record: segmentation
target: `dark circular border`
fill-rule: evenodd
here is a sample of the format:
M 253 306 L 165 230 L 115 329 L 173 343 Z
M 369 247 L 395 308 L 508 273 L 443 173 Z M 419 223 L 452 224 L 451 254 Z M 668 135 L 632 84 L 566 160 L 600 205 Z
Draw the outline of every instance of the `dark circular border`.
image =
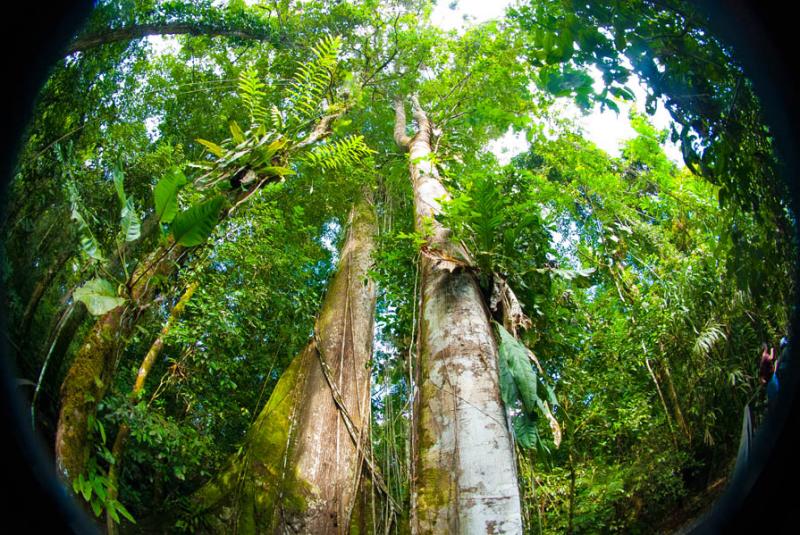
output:
M 789 9 L 772 3 L 741 0 L 702 0 L 700 5 L 710 16 L 712 31 L 734 47 L 740 60 L 749 74 L 764 105 L 767 120 L 776 135 L 776 147 L 784 163 L 783 176 L 790 188 L 793 213 L 798 214 L 798 174 L 800 159 L 798 97 L 798 30 Z M 794 395 L 796 376 L 793 383 L 781 391 L 777 410 L 766 421 L 755 437 L 749 469 L 733 480 L 713 508 L 690 531 L 694 533 L 719 533 L 769 530 L 775 533 L 799 533 L 795 487 L 800 479 L 800 442 L 795 431 L 798 427 L 798 401 Z M 2 517 L 3 527 L 21 533 L 98 533 L 97 528 L 72 501 L 55 478 L 51 457 L 27 424 L 16 390 L 14 370 L 6 357 L 6 340 L 3 336 L 0 346 L 0 422 L 4 433 L 6 450 L 0 457 L 0 503 L 7 514 Z M 2 180 L 0 206 L 5 207 L 6 190 L 21 142 L 21 135 L 33 108 L 34 98 L 45 81 L 51 66 L 91 11 L 92 1 L 81 0 L 61 3 L 20 2 L 8 5 L 1 24 L 0 40 L 6 61 L 4 88 L 7 94 L 2 103 L 4 117 L 0 140 L 0 176 Z M 0 310 L 0 331 L 6 332 L 4 310 Z M 792 323 L 794 333 L 799 333 L 795 313 Z M 0 303 L 5 303 L 5 290 L 0 287 Z

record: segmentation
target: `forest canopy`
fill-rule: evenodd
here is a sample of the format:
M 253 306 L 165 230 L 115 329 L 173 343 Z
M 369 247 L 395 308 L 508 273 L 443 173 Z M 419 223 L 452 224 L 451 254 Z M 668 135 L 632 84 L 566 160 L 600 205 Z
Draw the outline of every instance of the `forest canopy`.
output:
M 743 418 L 757 429 L 773 411 L 779 386 L 791 383 L 789 327 L 796 295 L 797 222 L 762 106 L 733 49 L 711 32 L 707 13 L 682 0 L 514 1 L 496 18 L 468 19 L 448 30 L 438 20 L 460 16 L 458 1 L 443 7 L 426 0 L 292 1 L 100 1 L 55 65 L 38 96 L 8 191 L 1 242 L 9 345 L 31 422 L 52 453 L 54 473 L 86 514 L 108 533 L 527 533 L 666 532 L 687 526 L 708 508 L 743 464 Z M 591 131 L 580 118 L 612 116 L 630 131 L 610 153 L 598 145 L 613 130 Z

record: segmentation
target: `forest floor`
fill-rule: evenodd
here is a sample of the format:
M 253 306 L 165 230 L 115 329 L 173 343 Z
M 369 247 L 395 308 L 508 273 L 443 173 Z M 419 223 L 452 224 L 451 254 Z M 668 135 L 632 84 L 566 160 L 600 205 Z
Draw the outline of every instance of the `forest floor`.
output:
M 687 499 L 685 503 L 663 520 L 656 530 L 657 533 L 680 535 L 688 534 L 705 513 L 709 511 L 726 486 L 727 477 L 721 477 L 712 483 L 703 491 Z

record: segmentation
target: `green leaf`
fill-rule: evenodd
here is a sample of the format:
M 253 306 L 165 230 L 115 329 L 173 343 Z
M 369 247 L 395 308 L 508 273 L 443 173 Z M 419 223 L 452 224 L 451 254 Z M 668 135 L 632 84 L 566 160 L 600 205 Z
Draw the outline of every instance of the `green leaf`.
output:
M 89 482 L 82 478 L 82 473 L 80 477 L 82 480 L 79 489 L 85 501 L 90 501 L 92 493 L 92 488 Z
M 91 479 L 91 485 L 95 493 L 101 501 L 105 501 L 107 495 L 105 487 L 102 479 L 95 477 Z
M 238 144 L 245 141 L 245 137 L 243 132 L 235 120 L 231 120 L 229 124 L 229 128 L 231 132 L 234 142 Z
M 275 166 L 270 166 L 262 169 L 261 170 L 264 174 L 272 176 L 287 176 L 295 174 L 293 170 L 285 167 Z
M 122 233 L 126 242 L 136 241 L 141 236 L 141 226 L 140 217 L 136 209 L 132 198 L 128 198 L 123 205 L 121 212 L 121 219 L 120 224 Z
M 111 501 L 106 504 L 106 507 L 109 515 L 113 520 L 114 522 L 119 523 L 119 517 L 115 508 L 115 501 Z
M 505 365 L 510 373 L 526 412 L 531 415 L 537 407 L 537 378 L 529 359 L 527 348 L 517 340 L 501 325 L 497 324 L 497 329 L 500 335 L 499 354 L 501 362 L 505 361 Z M 501 377 L 501 396 L 503 387 Z
M 548 401 L 552 407 L 556 407 L 558 404 L 555 392 L 552 386 L 544 382 L 540 379 L 540 384 L 544 387 L 547 397 Z
M 122 205 L 125 205 L 127 200 L 126 195 L 124 191 L 124 175 L 120 169 L 116 168 L 112 171 L 114 186 L 115 184 L 116 191 Z
M 99 517 L 102 511 L 102 506 L 100 502 L 96 501 L 91 501 L 91 506 L 94 513 L 96 517 Z
M 74 492 L 77 493 L 81 493 L 82 491 L 83 484 L 84 480 L 83 478 L 83 474 L 79 474 L 78 477 L 73 480 L 72 487 Z
M 186 178 L 179 168 L 171 168 L 162 178 L 157 184 L 154 190 L 154 199 L 156 210 L 156 215 L 161 223 L 170 223 L 174 218 L 177 213 L 177 196 L 178 192 L 187 182 Z
M 90 258 L 103 263 L 105 260 L 98 242 L 94 236 L 88 224 L 80 211 L 81 202 L 80 201 L 80 196 L 74 183 L 68 182 L 66 186 L 70 200 L 71 208 L 71 219 L 77 222 L 81 250 Z
M 216 144 L 210 141 L 199 138 L 196 138 L 196 141 L 205 147 L 213 154 L 219 158 L 221 158 L 225 152 L 223 148 Z
M 177 215 L 170 228 L 176 242 L 187 247 L 199 245 L 205 242 L 211 234 L 219 219 L 219 212 L 225 200 L 221 195 L 195 205 Z
M 106 435 L 104 427 L 102 423 L 99 420 L 96 422 L 97 428 L 101 436 L 102 442 L 104 445 L 106 442 Z
M 539 439 L 536 417 L 532 417 L 529 415 L 522 413 L 514 417 L 513 422 L 514 433 L 517 441 L 522 448 L 526 449 L 530 449 L 538 445 Z
M 101 278 L 95 278 L 86 283 L 85 285 L 75 291 L 73 295 L 75 300 L 79 301 L 84 303 L 91 314 L 98 316 L 126 303 L 126 299 L 118 296 L 116 291 L 111 282 Z
M 512 370 L 513 364 L 506 351 L 501 350 L 499 353 L 499 373 L 501 397 L 506 407 L 512 407 L 519 397 L 519 393 L 515 383 Z
M 115 509 L 124 517 L 132 523 L 136 524 L 134 517 L 130 513 L 123 505 L 123 504 L 115 500 Z

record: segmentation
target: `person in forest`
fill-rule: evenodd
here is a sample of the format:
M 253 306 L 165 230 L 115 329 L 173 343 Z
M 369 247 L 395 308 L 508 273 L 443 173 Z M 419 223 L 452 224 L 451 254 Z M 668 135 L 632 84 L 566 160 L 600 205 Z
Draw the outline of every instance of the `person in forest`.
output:
M 767 343 L 763 341 L 761 348 L 762 349 L 759 367 L 760 384 L 763 386 L 767 385 L 773 376 L 775 369 L 775 365 L 774 348 L 769 348 Z
M 781 382 L 785 382 L 791 370 L 790 361 L 789 340 L 787 336 L 783 336 L 780 342 L 780 353 L 775 366 L 775 373 L 780 383 Z

